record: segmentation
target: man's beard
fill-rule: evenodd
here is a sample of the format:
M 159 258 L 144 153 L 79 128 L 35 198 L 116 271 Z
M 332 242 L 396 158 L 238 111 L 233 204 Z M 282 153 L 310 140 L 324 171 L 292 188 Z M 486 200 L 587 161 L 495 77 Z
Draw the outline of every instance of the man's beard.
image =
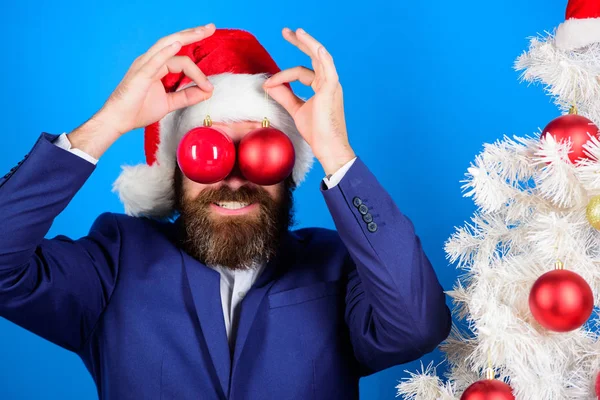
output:
M 218 265 L 232 269 L 248 269 L 272 259 L 277 253 L 282 237 L 293 223 L 293 197 L 294 183 L 290 177 L 284 182 L 284 191 L 280 201 L 275 201 L 263 188 L 243 186 L 234 191 L 225 185 L 215 189 L 203 189 L 195 199 L 184 198 L 181 173 L 177 169 L 175 180 L 176 207 L 182 219 L 181 230 L 182 244 L 183 249 L 198 260 L 210 266 Z M 210 211 L 212 203 L 228 202 L 255 203 L 260 207 L 257 211 L 246 215 L 222 216 Z

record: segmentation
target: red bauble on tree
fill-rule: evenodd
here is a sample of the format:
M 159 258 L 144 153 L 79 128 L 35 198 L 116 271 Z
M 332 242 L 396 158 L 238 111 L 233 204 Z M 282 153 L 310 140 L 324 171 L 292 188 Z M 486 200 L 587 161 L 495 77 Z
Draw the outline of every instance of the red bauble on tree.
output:
M 279 130 L 269 127 L 268 121 L 264 120 L 263 127 L 249 133 L 244 136 L 239 145 L 238 150 L 238 161 L 240 169 L 245 178 L 254 183 L 261 185 L 272 185 L 280 182 L 287 178 L 291 173 L 293 169 L 295 160 L 295 154 L 293 145 L 289 137 Z
M 589 158 L 585 153 L 583 146 L 590 140 L 590 136 L 599 137 L 598 127 L 590 120 L 580 115 L 577 115 L 575 107 L 573 107 L 569 114 L 557 118 L 550 122 L 544 129 L 542 134 L 542 138 L 548 135 L 552 135 L 557 142 L 571 141 L 571 151 L 568 157 L 573 164 L 576 160 Z
M 195 128 L 186 133 L 179 144 L 177 152 L 177 158 L 178 164 L 183 174 L 190 179 L 196 182 L 204 184 L 209 184 L 217 182 L 228 176 L 232 170 L 235 164 L 235 147 L 233 142 L 226 134 L 211 127 L 210 120 L 206 119 L 205 126 Z
M 511 387 L 507 384 L 501 381 L 493 379 L 485 379 L 474 383 L 467 388 L 461 397 L 461 400 L 514 400 L 515 398 L 512 393 Z
M 600 399 L 600 373 L 599 373 L 596 378 L 595 385 L 595 392 L 596 396 Z
M 562 263 L 558 262 L 557 269 L 546 273 L 537 279 L 531 290 L 529 298 L 529 307 L 534 317 L 541 325 L 550 330 L 558 332 L 567 332 L 578 328 L 585 323 L 592 313 L 594 302 L 592 290 L 585 280 L 579 275 L 571 271 L 562 269 Z

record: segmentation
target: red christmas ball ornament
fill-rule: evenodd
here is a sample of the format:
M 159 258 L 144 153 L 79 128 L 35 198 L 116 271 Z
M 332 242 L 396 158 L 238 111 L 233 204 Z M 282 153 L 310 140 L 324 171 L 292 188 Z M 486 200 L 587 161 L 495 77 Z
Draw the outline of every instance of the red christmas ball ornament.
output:
M 529 306 L 533 316 L 541 325 L 550 330 L 558 332 L 565 332 L 573 330 L 583 325 L 588 319 L 592 313 L 594 302 L 592 290 L 585 280 L 575 272 L 562 269 L 562 263 L 558 262 L 556 270 L 545 273 L 537 279 L 532 288 L 529 297 Z
M 599 373 L 596 378 L 595 385 L 595 392 L 596 396 L 600 399 L 600 373 Z
M 469 386 L 464 392 L 461 397 L 461 400 L 516 400 L 512 393 L 512 388 L 507 384 L 501 381 L 493 379 L 484 379 L 476 382 Z
M 254 183 L 260 185 L 272 185 L 280 182 L 286 179 L 291 173 L 293 169 L 295 160 L 295 154 L 293 145 L 289 137 L 279 130 L 269 127 L 268 122 L 263 122 L 263 127 L 255 130 L 245 135 L 239 143 L 238 152 L 238 161 L 240 169 L 245 178 Z
M 589 158 L 585 153 L 583 146 L 590 140 L 590 136 L 599 137 L 598 127 L 589 119 L 577 114 L 574 107 L 570 114 L 559 117 L 550 122 L 544 129 L 541 137 L 543 138 L 551 134 L 558 143 L 565 141 L 570 140 L 571 144 L 571 151 L 568 156 L 571 162 L 574 163 L 579 159 L 585 159 Z
M 224 133 L 214 128 L 210 127 L 210 122 L 205 122 L 205 126 L 195 128 L 186 133 L 179 144 L 177 152 L 177 158 L 178 164 L 183 174 L 190 179 L 196 182 L 204 184 L 209 184 L 217 182 L 228 176 L 231 172 L 235 164 L 235 147 L 233 141 Z

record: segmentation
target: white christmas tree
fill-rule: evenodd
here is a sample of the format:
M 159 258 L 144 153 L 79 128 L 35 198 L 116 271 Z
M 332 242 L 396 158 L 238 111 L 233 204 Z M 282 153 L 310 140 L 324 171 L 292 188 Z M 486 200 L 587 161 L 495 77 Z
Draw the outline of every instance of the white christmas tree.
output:
M 591 289 L 595 306 L 600 305 L 600 232 L 593 225 L 599 228 L 600 196 L 600 141 L 595 135 L 588 135 L 583 146 L 585 156 L 572 160 L 577 139 L 562 141 L 545 130 L 527 137 L 505 137 L 492 144 L 486 144 L 469 169 L 464 184 L 465 195 L 472 198 L 478 208 L 470 222 L 457 229 L 445 245 L 447 256 L 460 272 L 459 279 L 448 293 L 454 304 L 454 317 L 464 329 L 454 328 L 449 338 L 441 347 L 446 356 L 444 377 L 439 377 L 433 364 L 412 373 L 397 385 L 397 395 L 407 400 L 430 400 L 485 399 L 493 397 L 469 397 L 464 391 L 474 383 L 491 376 L 509 385 L 516 400 L 598 399 L 595 386 L 600 368 L 600 339 L 596 309 L 586 325 L 564 332 L 557 332 L 542 324 L 533 316 L 529 301 L 532 288 L 540 276 L 561 265 L 582 277 Z M 598 126 L 600 119 L 600 16 L 600 2 L 594 0 L 588 5 L 599 13 L 593 18 L 566 21 L 555 32 L 531 39 L 529 49 L 517 59 L 516 66 L 525 81 L 542 83 L 562 111 L 573 110 L 575 104 L 580 114 Z M 579 0 L 577 6 L 587 9 L 583 1 Z M 593 132 L 595 127 L 592 123 L 588 131 Z

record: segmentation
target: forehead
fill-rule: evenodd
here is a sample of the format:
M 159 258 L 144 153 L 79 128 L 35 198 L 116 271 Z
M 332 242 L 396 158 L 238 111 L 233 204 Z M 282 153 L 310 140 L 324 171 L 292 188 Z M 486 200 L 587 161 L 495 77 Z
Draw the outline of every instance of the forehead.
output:
M 217 122 L 213 121 L 213 126 L 217 127 L 221 129 L 236 130 L 251 128 L 253 129 L 261 126 L 262 121 L 248 121 L 226 122 Z
M 213 122 L 213 126 L 223 131 L 229 135 L 233 140 L 243 137 L 247 133 L 262 126 L 262 121 L 239 121 L 237 122 L 224 123 L 222 122 Z

